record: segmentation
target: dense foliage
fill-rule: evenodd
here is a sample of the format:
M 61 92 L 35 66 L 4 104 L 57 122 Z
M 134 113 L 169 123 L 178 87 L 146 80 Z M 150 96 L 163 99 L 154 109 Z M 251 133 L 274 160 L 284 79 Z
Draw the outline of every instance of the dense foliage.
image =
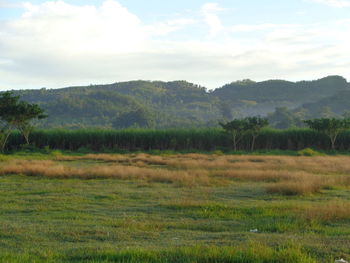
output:
M 9 136 L 14 129 L 18 129 L 24 137 L 27 144 L 29 144 L 29 135 L 33 128 L 32 124 L 31 122 L 36 119 L 42 119 L 46 117 L 43 110 L 36 104 L 31 104 L 24 101 L 20 101 L 20 97 L 14 95 L 10 92 L 3 92 L 0 97 L 0 150 L 3 151 L 6 145 Z
M 222 129 L 216 128 L 208 129 L 180 129 L 158 130 L 141 129 L 127 130 L 90 130 L 86 129 L 80 130 L 37 130 L 32 132 L 31 137 L 31 142 L 35 147 L 53 149 L 77 151 L 139 151 L 162 150 L 191 151 L 214 151 L 216 150 L 229 151 L 233 150 L 231 138 Z M 312 148 L 324 150 L 331 150 L 331 144 L 329 138 L 323 133 L 308 129 L 291 129 L 285 130 L 263 129 L 259 134 L 255 142 L 255 150 L 300 150 L 306 148 Z M 336 149 L 341 150 L 350 150 L 350 132 L 347 131 L 339 134 L 336 145 Z M 18 149 L 25 142 L 21 134 L 16 132 L 10 135 L 8 146 L 8 150 Z M 251 149 L 251 137 L 248 133 L 242 139 L 241 143 L 237 146 L 237 150 L 242 150 L 247 151 Z
M 278 80 L 255 82 L 248 80 L 234 82 L 212 91 L 208 91 L 203 87 L 184 81 L 163 82 L 159 81 L 134 81 L 118 83 L 107 85 L 95 85 L 51 90 L 47 89 L 16 91 L 24 101 L 37 104 L 45 110 L 51 117 L 38 124 L 43 128 L 67 128 L 71 129 L 96 127 L 105 128 L 146 127 L 159 129 L 176 128 L 218 127 L 219 121 L 229 121 L 235 118 L 241 118 L 258 115 L 265 116 L 269 113 L 269 120 L 272 127 L 281 128 L 302 127 L 304 119 L 323 117 L 338 117 L 349 112 L 349 85 L 344 78 L 337 76 L 332 76 L 314 81 L 290 82 Z
M 323 118 L 319 119 L 307 120 L 304 122 L 312 129 L 325 134 L 326 135 L 330 138 L 331 144 L 332 149 L 335 150 L 335 144 L 336 140 L 340 133 L 350 129 L 350 120 L 348 119 Z
M 251 137 L 251 150 L 253 150 L 255 145 L 255 141 L 258 136 L 259 136 L 260 132 L 263 128 L 267 127 L 269 123 L 267 119 L 259 117 L 245 117 L 247 118 L 239 119 L 235 119 L 229 122 L 225 123 L 220 123 L 220 124 L 227 134 L 231 137 L 233 145 L 233 149 L 236 151 L 238 148 L 238 143 L 242 140 L 245 135 L 250 135 Z

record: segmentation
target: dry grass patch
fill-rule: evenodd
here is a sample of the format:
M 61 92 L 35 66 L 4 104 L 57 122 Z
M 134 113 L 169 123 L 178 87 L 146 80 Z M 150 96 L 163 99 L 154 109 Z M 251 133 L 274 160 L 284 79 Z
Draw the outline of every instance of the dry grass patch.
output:
M 251 181 L 276 182 L 288 180 L 297 180 L 301 177 L 305 178 L 309 176 L 313 176 L 315 175 L 304 172 L 290 171 L 268 170 L 242 170 L 238 169 L 236 170 L 230 170 L 216 171 L 212 173 L 213 176 L 218 177 L 222 177 L 232 179 L 238 179 L 244 181 Z
M 325 204 L 318 204 L 316 205 L 314 204 L 307 207 L 302 211 L 302 215 L 307 219 L 311 221 L 316 220 L 326 222 L 330 222 L 340 220 L 350 220 L 350 202 L 348 201 L 332 201 Z
M 222 155 L 188 154 L 166 155 L 152 155 L 139 153 L 126 155 L 116 154 L 90 154 L 82 156 L 56 156 L 55 161 L 37 161 L 17 162 L 9 161 L 0 168 L 0 173 L 5 174 L 20 173 L 30 175 L 38 175 L 58 177 L 103 178 L 134 179 L 139 179 L 158 182 L 174 183 L 191 186 L 195 185 L 226 184 L 231 180 L 266 182 L 276 182 L 267 187 L 267 192 L 288 195 L 308 194 L 319 192 L 323 189 L 335 186 L 350 186 L 350 157 L 331 157 L 327 156 L 309 157 L 273 156 L 244 156 Z M 69 166 L 58 161 L 84 161 L 87 160 L 101 161 L 106 163 L 79 168 Z
M 268 193 L 276 193 L 284 195 L 305 195 L 309 194 L 318 193 L 325 189 L 331 189 L 336 186 L 343 187 L 349 187 L 350 178 L 349 176 L 327 175 L 321 175 L 309 174 L 302 172 L 300 174 L 296 173 L 292 177 L 286 178 L 283 181 L 272 184 L 269 185 L 266 189 Z
M 119 162 L 123 163 L 124 162 L 128 162 L 130 158 L 129 157 L 125 155 L 115 154 L 86 154 L 88 155 L 78 156 L 65 156 L 59 155 L 61 156 L 55 156 L 55 158 L 53 158 L 57 161 L 70 161 L 89 160 L 97 161 L 114 162 Z
M 169 183 L 174 183 L 183 186 L 208 185 L 210 184 L 210 179 L 206 170 L 189 171 L 174 171 L 162 169 L 135 167 L 137 166 L 113 165 L 100 165 L 88 168 L 86 167 L 82 168 L 70 167 L 50 161 L 14 161 L 2 166 L 0 169 L 0 175 L 13 174 L 22 174 L 30 176 L 41 176 L 65 178 L 70 178 L 75 177 L 84 179 L 99 178 L 131 179 L 140 179 L 154 182 Z
M 57 156 L 56 160 L 61 161 L 88 160 L 92 160 L 130 164 L 158 165 L 167 166 L 177 169 L 189 170 L 198 169 L 221 170 L 257 170 L 292 171 L 304 171 L 309 173 L 338 174 L 350 174 L 350 157 L 344 156 L 329 156 L 307 157 L 277 156 L 231 156 L 195 154 L 160 155 L 152 155 L 141 153 L 137 154 L 122 155 L 118 154 L 90 154 L 82 156 Z
M 320 192 L 320 190 L 324 187 L 320 184 L 316 184 L 313 182 L 303 182 L 305 183 L 300 182 L 296 182 L 296 181 L 292 182 L 288 181 L 290 182 L 283 182 L 272 184 L 271 185 L 267 187 L 267 192 L 270 193 L 275 193 L 285 195 L 302 195 L 315 193 Z
M 57 161 L 69 161 L 90 160 L 97 161 L 112 162 L 128 164 L 132 164 L 137 163 L 137 164 L 158 165 L 166 165 L 166 163 L 163 158 L 162 156 L 150 155 L 141 153 L 141 154 L 124 155 L 118 154 L 89 154 L 82 156 L 59 156 L 55 157 L 56 162 Z
M 276 193 L 284 195 L 303 195 L 317 193 L 326 188 L 330 187 L 335 183 L 330 179 L 324 176 L 308 175 L 303 173 L 299 175 L 301 176 L 296 176 L 290 180 L 280 182 L 272 184 L 267 187 L 267 193 Z

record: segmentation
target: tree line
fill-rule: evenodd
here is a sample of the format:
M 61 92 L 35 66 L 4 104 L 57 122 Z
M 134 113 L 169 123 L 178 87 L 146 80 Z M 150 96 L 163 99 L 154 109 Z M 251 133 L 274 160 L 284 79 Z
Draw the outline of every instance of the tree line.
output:
M 219 123 L 222 127 L 230 136 L 232 140 L 233 149 L 236 151 L 238 149 L 238 145 L 242 138 L 247 135 L 251 137 L 251 149 L 253 152 L 256 139 L 259 135 L 261 130 L 269 125 L 269 121 L 267 118 L 257 117 L 248 117 L 241 119 L 235 119 L 229 122 L 225 123 Z M 342 119 L 330 118 L 320 118 L 318 119 L 304 120 L 303 122 L 311 129 L 324 134 L 329 138 L 331 145 L 332 150 L 335 150 L 336 146 L 336 141 L 340 133 L 350 129 L 350 119 L 346 118 Z
M 26 102 L 20 100 L 20 96 L 16 96 L 11 92 L 5 92 L 0 95 L 0 150 L 4 152 L 9 136 L 14 130 L 18 130 L 24 138 L 26 144 L 29 144 L 29 137 L 34 127 L 33 122 L 35 120 L 40 120 L 46 118 L 47 116 L 39 105 Z M 258 116 L 256 117 L 249 117 L 238 119 L 234 119 L 225 123 L 219 122 L 220 125 L 229 136 L 232 143 L 232 147 L 236 152 L 239 148 L 239 145 L 244 137 L 250 137 L 250 149 L 252 152 L 255 148 L 255 143 L 262 130 L 269 126 L 269 119 Z M 309 128 L 325 135 L 329 138 L 332 150 L 335 150 L 337 139 L 340 133 L 350 129 L 350 119 L 346 118 L 341 119 L 331 118 L 321 118 L 319 119 L 304 120 L 304 122 Z M 132 116 L 125 116 L 126 120 L 134 121 Z

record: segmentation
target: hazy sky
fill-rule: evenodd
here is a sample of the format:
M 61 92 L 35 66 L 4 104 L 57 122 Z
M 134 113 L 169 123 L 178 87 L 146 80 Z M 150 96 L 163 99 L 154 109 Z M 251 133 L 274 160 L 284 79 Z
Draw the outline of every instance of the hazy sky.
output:
M 150 80 L 187 80 L 213 89 L 234 80 L 249 78 L 256 80 L 275 79 L 299 80 L 304 79 L 315 79 L 330 75 L 342 75 L 350 80 L 350 0 L 220 0 L 216 1 L 188 0 L 167 1 L 161 0 L 97 0 L 33 1 L 0 0 L 0 89 L 53 88 L 75 85 L 82 85 L 106 83 L 139 79 Z

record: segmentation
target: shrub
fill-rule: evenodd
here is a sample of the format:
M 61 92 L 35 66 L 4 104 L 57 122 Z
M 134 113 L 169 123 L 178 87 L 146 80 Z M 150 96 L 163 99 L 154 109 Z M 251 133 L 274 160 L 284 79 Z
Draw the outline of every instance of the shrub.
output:
M 298 155 L 301 156 L 324 156 L 324 154 L 317 151 L 311 148 L 305 148 L 305 149 L 298 151 Z

